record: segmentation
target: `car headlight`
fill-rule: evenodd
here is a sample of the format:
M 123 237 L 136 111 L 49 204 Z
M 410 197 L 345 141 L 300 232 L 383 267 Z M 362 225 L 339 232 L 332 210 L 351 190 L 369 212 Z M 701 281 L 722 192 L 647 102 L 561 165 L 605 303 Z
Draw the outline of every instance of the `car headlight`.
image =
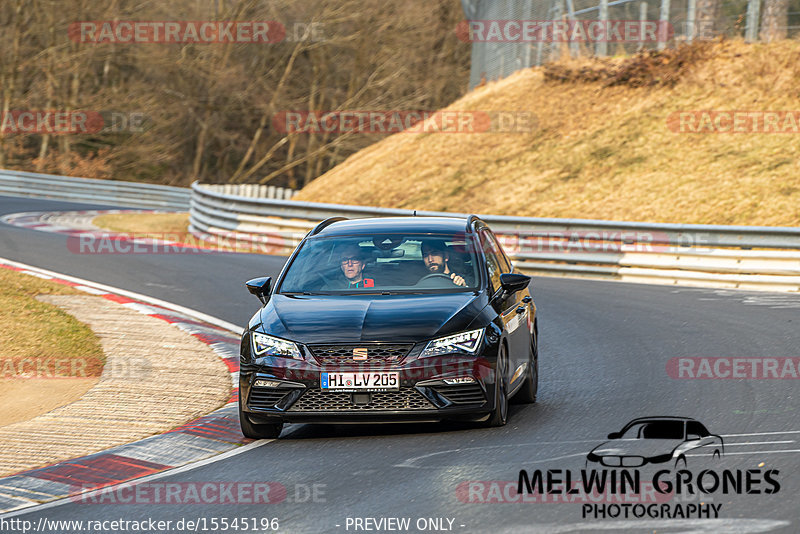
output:
M 479 347 L 483 336 L 484 328 L 447 336 L 430 341 L 420 355 L 420 357 L 426 357 L 454 353 L 461 353 L 474 354 Z
M 301 360 L 303 359 L 297 346 L 295 343 L 274 337 L 262 333 L 252 332 L 252 344 L 256 355 L 262 355 L 267 354 L 273 356 L 277 356 L 291 358 Z

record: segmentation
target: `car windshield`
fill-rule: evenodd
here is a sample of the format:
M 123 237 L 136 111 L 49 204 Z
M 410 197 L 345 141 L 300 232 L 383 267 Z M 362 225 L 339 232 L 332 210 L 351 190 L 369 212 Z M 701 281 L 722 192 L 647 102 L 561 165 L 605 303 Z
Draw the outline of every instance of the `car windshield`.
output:
M 368 292 L 387 293 L 429 293 L 474 291 L 480 283 L 477 258 L 472 237 L 465 234 L 402 234 L 398 233 L 369 236 L 347 236 L 313 237 L 306 240 L 286 271 L 278 291 L 283 294 L 356 294 Z
M 661 439 L 682 440 L 684 437 L 684 421 L 673 421 L 665 420 L 663 421 L 649 421 L 636 424 L 627 429 L 621 439 Z

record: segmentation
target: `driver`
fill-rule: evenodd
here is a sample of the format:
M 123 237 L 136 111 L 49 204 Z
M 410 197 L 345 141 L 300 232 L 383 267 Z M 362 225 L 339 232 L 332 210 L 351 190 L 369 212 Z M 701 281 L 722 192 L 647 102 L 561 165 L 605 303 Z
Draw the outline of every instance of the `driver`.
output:
M 443 274 L 449 276 L 452 282 L 458 286 L 466 286 L 466 282 L 464 277 L 452 271 L 448 265 L 449 257 L 449 253 L 445 242 L 440 240 L 428 241 L 423 242 L 421 250 L 424 264 L 430 274 Z
M 361 247 L 355 244 L 345 246 L 340 252 L 339 255 L 340 264 L 344 279 L 336 283 L 339 287 L 348 289 L 355 288 L 369 288 L 374 287 L 374 279 L 363 277 L 364 262 Z

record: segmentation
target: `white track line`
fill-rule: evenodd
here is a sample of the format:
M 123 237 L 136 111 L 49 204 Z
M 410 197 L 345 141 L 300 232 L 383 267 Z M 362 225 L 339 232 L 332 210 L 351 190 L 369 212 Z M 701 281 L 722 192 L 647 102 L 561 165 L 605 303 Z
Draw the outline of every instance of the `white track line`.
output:
M 234 324 L 198 311 L 134 292 L 111 286 L 105 285 L 79 278 L 50 271 L 0 257 L 0 263 L 23 269 L 36 276 L 48 276 L 65 280 L 99 290 L 116 294 L 162 307 L 197 319 L 211 324 L 234 333 L 238 336 L 242 334 L 243 328 Z
M 792 430 L 790 431 L 783 431 L 763 432 L 755 433 L 733 434 L 726 434 L 720 435 L 725 438 L 734 437 L 757 436 L 777 435 L 784 434 L 800 434 L 800 430 Z
M 731 443 L 723 443 L 726 448 L 730 446 L 743 446 L 760 445 L 783 444 L 795 443 L 795 440 L 785 440 L 781 441 L 777 441 L 755 442 Z

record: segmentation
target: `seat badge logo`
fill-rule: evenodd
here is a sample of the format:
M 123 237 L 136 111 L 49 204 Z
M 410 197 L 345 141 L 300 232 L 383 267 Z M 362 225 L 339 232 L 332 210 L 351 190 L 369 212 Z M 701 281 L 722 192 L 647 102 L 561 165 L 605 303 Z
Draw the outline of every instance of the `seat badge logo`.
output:
M 354 348 L 353 351 L 353 360 L 357 360 L 358 361 L 363 360 L 367 360 L 367 355 L 368 349 L 366 348 Z

